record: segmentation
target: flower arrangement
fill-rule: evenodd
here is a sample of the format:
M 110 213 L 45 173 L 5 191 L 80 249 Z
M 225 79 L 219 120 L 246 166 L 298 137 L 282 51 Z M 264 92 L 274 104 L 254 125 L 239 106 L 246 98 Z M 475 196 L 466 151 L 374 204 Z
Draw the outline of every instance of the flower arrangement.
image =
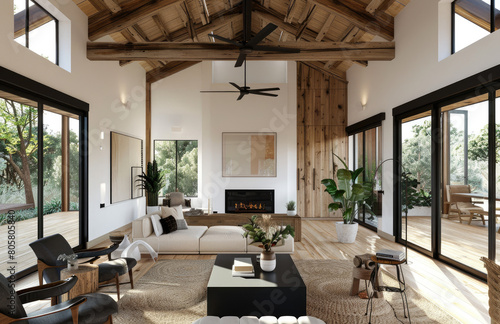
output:
M 73 253 L 74 254 L 65 255 L 67 254 L 60 254 L 57 258 L 57 260 L 67 261 L 68 269 L 78 269 L 78 260 L 77 255 Z
M 243 225 L 243 229 L 245 230 L 244 237 L 250 237 L 253 241 L 249 244 L 262 243 L 258 245 L 263 248 L 266 252 L 270 252 L 272 247 L 282 240 L 288 237 L 288 235 L 294 237 L 295 233 L 293 228 L 289 225 L 281 226 L 275 223 L 272 219 L 271 215 L 253 215 L 250 220 L 250 223 Z

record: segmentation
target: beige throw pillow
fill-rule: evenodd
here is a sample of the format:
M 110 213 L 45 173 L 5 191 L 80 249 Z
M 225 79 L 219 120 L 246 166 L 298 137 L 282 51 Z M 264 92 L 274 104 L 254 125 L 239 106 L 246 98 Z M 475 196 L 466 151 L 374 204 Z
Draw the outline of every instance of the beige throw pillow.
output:
M 177 219 L 178 218 L 178 214 L 176 209 L 172 207 L 161 206 L 161 218 L 165 218 L 169 216 L 173 216 Z

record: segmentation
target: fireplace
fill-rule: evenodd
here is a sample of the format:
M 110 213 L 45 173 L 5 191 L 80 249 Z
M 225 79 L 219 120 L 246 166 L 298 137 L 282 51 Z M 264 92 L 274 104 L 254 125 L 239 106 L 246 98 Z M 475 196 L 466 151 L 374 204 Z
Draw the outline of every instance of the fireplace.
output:
M 225 190 L 225 213 L 274 213 L 274 190 L 248 189 L 240 189 L 236 190 Z

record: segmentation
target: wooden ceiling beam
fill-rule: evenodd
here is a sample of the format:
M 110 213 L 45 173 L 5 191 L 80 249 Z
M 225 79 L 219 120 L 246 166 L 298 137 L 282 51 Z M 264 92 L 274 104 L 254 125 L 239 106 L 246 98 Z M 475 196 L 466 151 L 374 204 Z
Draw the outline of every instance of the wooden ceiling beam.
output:
M 101 60 L 105 61 L 118 60 L 127 60 L 142 61 L 146 60 L 189 61 L 218 60 L 235 60 L 239 54 L 239 48 L 231 44 L 215 43 L 168 43 L 162 42 L 126 44 L 99 42 L 87 42 L 87 56 L 89 60 Z M 395 56 L 395 47 L 393 42 L 340 43 L 328 42 L 270 42 L 265 45 L 280 47 L 296 48 L 302 51 L 298 53 L 289 53 L 277 52 L 255 51 L 247 55 L 248 60 L 276 60 L 299 61 L 360 60 L 392 60 Z
M 174 62 L 168 62 L 165 66 L 157 68 L 146 73 L 146 82 L 151 83 L 155 82 L 179 72 L 196 64 L 200 63 L 199 61 L 183 62 L 176 61 Z
M 368 32 L 371 34 L 380 36 L 388 40 L 392 41 L 394 37 L 394 18 L 388 14 L 382 12 L 378 12 L 374 15 L 370 15 L 365 9 L 365 7 L 356 1 L 352 0 L 310 0 L 311 2 L 320 6 L 329 12 L 336 14 L 343 17 L 348 20 L 359 28 Z
M 329 30 L 331 26 L 334 21 L 336 16 L 334 14 L 330 14 L 329 16 L 323 25 L 315 40 L 319 42 L 320 42 Z
M 305 18 L 299 18 L 299 21 L 300 25 L 295 36 L 297 42 L 298 41 L 299 41 L 303 34 L 308 24 L 312 18 L 314 12 L 316 8 L 315 4 L 311 6 L 309 6 L 307 11 L 303 11 L 307 13 L 305 16 Z
M 49 15 L 42 9 L 38 6 L 35 6 L 29 9 L 29 22 L 30 30 L 35 29 L 53 20 L 51 16 Z M 25 10 L 23 10 L 14 15 L 14 39 L 25 34 L 25 30 L 26 14 Z
M 147 41 L 147 38 L 145 38 L 140 34 L 144 32 L 142 30 L 138 25 L 134 25 L 121 32 L 121 33 L 126 40 L 130 43 L 134 43 L 138 40 L 142 42 Z M 144 61 L 153 69 L 158 67 L 159 66 L 157 62 L 147 59 L 146 59 L 142 61 Z M 129 63 L 134 62 L 131 60 L 119 60 L 120 62 L 120 66 L 123 66 L 121 62 L 125 62 Z
M 110 11 L 108 7 L 107 8 L 102 0 L 88 0 L 93 7 L 98 11 Z
M 121 6 L 114 0 L 102 0 L 107 8 L 112 12 L 115 13 L 121 11 Z
M 146 2 L 142 0 L 137 0 L 124 4 L 121 11 L 114 13 L 103 13 L 97 14 L 89 18 L 89 40 L 96 40 L 107 35 L 118 32 L 135 24 L 141 20 L 154 15 L 169 6 L 180 1 L 178 0 L 153 0 Z
M 184 1 L 177 5 L 176 5 L 178 13 L 183 21 L 184 24 L 187 29 L 189 36 L 192 41 L 198 41 L 196 30 L 194 25 L 194 21 L 191 14 L 190 13 L 188 5 L 186 1 Z
M 168 31 L 166 26 L 162 19 L 159 15 L 154 15 L 152 17 L 155 23 L 158 28 L 162 33 L 166 41 L 172 41 L 172 39 L 169 32 Z
M 291 23 L 293 20 L 296 14 L 298 6 L 297 3 L 298 0 L 290 0 L 287 10 L 284 20 L 284 22 L 289 23 Z
M 346 72 L 333 68 L 326 69 L 322 63 L 318 62 L 314 62 L 300 61 L 300 63 L 302 63 L 314 69 L 321 71 L 321 72 L 331 76 L 341 81 L 346 82 Z
M 210 16 L 207 5 L 205 0 L 198 0 L 199 5 L 200 9 L 200 18 L 202 22 L 203 25 L 210 23 Z
M 486 3 L 481 0 L 464 0 L 460 2 L 460 5 L 455 4 L 455 12 L 459 15 L 469 20 L 480 27 L 488 31 L 490 30 L 490 5 Z M 496 9 L 495 16 L 497 16 L 499 12 Z
M 366 6 L 365 10 L 371 14 L 374 14 L 375 12 L 385 0 L 373 0 Z

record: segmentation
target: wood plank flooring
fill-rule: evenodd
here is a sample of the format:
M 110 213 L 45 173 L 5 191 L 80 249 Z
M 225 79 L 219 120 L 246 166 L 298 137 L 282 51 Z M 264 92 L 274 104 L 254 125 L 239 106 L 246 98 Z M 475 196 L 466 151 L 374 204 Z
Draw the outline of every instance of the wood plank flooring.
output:
M 459 320 L 464 323 L 489 323 L 488 308 L 488 289 L 486 284 L 470 277 L 438 261 L 429 258 L 419 253 L 408 250 L 408 265 L 403 266 L 407 284 Z M 352 260 L 354 255 L 366 253 L 375 253 L 376 250 L 384 248 L 397 249 L 403 249 L 402 245 L 387 240 L 380 237 L 374 232 L 360 226 L 356 242 L 352 244 L 339 244 L 336 237 L 334 222 L 330 220 L 310 220 L 304 219 L 302 225 L 302 242 L 295 242 L 295 252 L 292 256 L 294 260 L 305 259 L 335 259 Z M 147 272 L 154 264 L 149 255 L 143 255 L 142 259 L 134 269 L 134 277 L 136 281 Z M 214 259 L 214 255 L 161 255 L 159 259 Z M 37 284 L 36 275 L 30 275 L 18 283 L 16 288 L 20 289 Z M 48 303 L 44 301 L 30 304 L 27 311 L 38 309 Z M 383 269 L 395 275 L 395 268 L 390 266 Z M 123 280 L 128 280 L 127 276 L 123 276 Z

